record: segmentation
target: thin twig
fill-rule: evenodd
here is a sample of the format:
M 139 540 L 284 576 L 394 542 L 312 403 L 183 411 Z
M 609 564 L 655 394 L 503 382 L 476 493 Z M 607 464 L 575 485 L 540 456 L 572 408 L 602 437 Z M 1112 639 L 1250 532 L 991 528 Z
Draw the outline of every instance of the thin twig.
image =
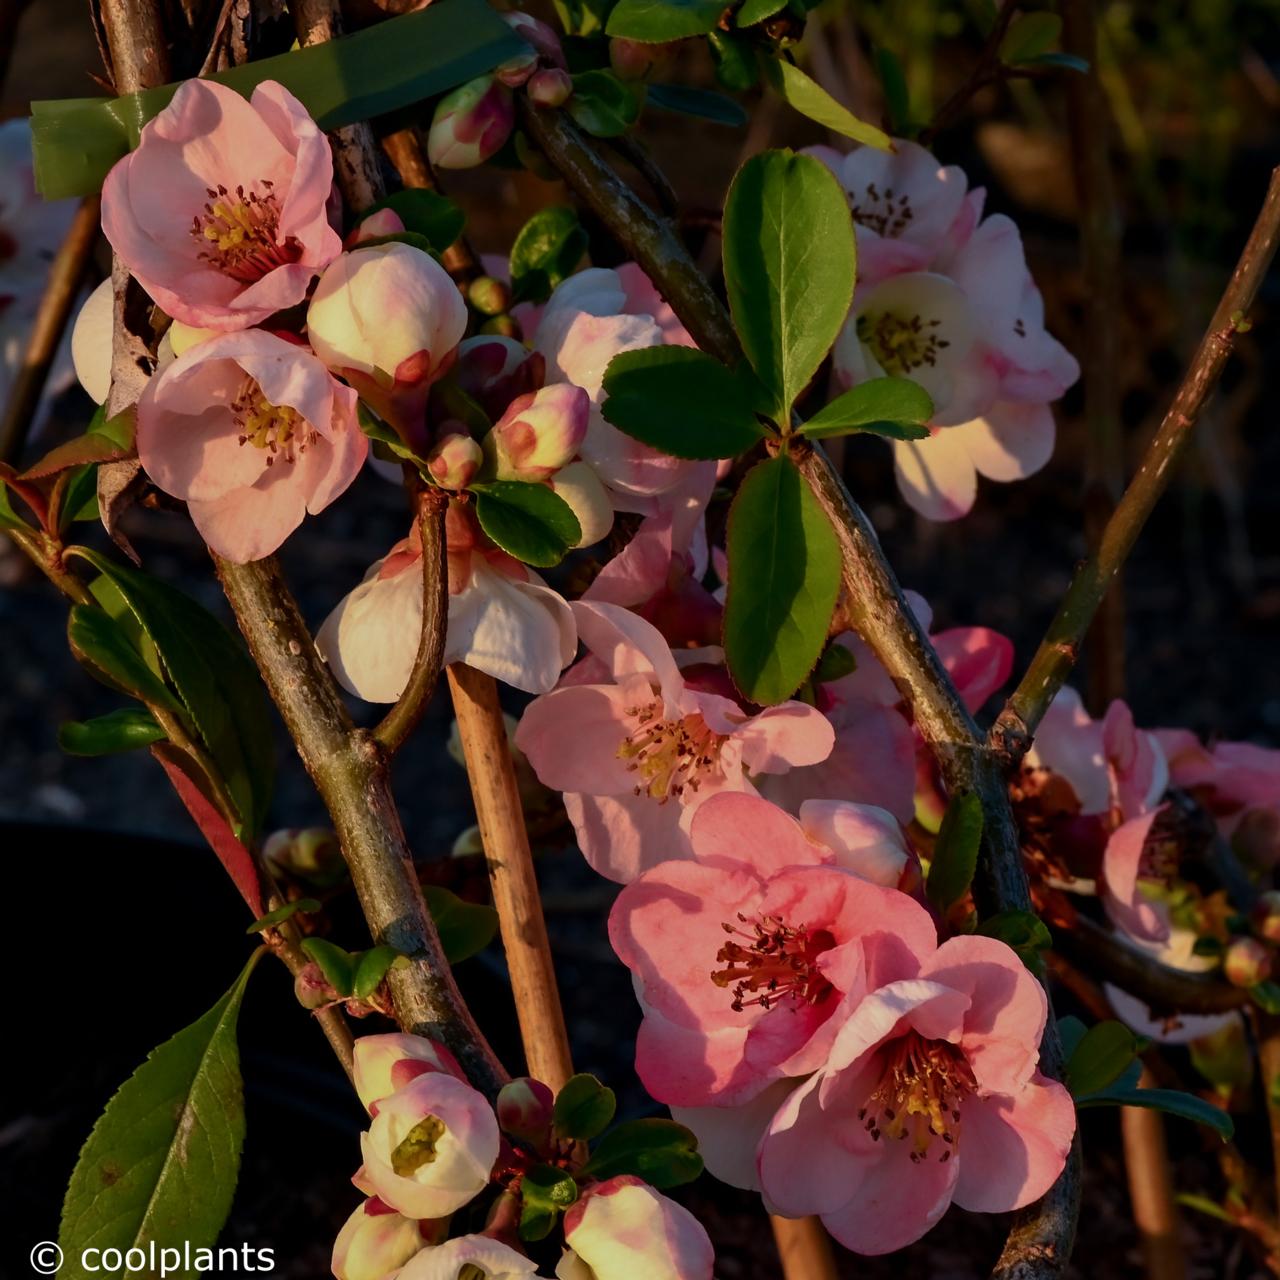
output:
M 1057 613 L 1027 671 L 995 722 L 990 742 L 1010 764 L 1016 764 L 1028 750 L 1038 724 L 1077 660 L 1083 639 L 1103 598 L 1168 484 L 1176 461 L 1233 350 L 1237 336 L 1250 327 L 1246 317 L 1275 254 L 1280 232 L 1280 172 L 1273 172 L 1264 203 L 1233 274 L 1192 362 L 1138 470 L 1106 526 L 1097 552 L 1079 567 Z
M 1166 1143 L 1163 1118 L 1159 1112 L 1148 1108 L 1122 1107 L 1120 1113 L 1122 1139 L 1133 1218 L 1140 1237 L 1147 1280 L 1185 1280 L 1186 1272 L 1184 1249 L 1180 1236 L 1180 1221 Z M 1145 1070 L 1139 1087 L 1153 1087 L 1154 1079 Z
M 920 133 L 919 141 L 926 147 L 937 134 L 956 120 L 974 95 L 982 88 L 998 79 L 1001 71 L 1000 47 L 1019 6 L 1019 0 L 1004 0 L 977 60 L 966 78 L 938 110 L 929 126 Z
M 19 457 L 36 416 L 49 373 L 80 291 L 99 231 L 100 196 L 94 194 L 82 202 L 54 259 L 9 398 L 0 428 L 0 461 L 13 462 Z
M 443 663 L 448 620 L 448 578 L 445 527 L 447 500 L 439 489 L 422 488 L 416 496 L 417 516 L 422 544 L 423 604 L 422 628 L 417 652 L 408 683 L 395 704 L 373 731 L 373 736 L 389 755 L 394 755 L 422 718 L 437 685 Z
M 494 680 L 489 675 L 457 662 L 446 668 L 502 936 L 529 1073 L 557 1092 L 573 1073 L 568 1040 L 507 734 Z

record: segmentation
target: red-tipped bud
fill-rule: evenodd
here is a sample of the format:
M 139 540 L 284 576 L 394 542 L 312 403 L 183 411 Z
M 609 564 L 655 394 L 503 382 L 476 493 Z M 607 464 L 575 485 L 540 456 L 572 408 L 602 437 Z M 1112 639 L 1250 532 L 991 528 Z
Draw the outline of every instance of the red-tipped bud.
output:
M 424 1245 L 417 1221 L 393 1211 L 376 1197 L 368 1200 L 353 1213 L 337 1237 L 332 1257 L 332 1271 L 337 1280 L 384 1280 L 396 1274 Z
M 536 1151 L 544 1150 L 549 1142 L 553 1114 L 554 1096 L 548 1086 L 532 1078 L 524 1077 L 512 1080 L 499 1091 L 496 1108 L 500 1128 L 510 1136 L 526 1143 Z
M 433 478 L 443 489 L 460 490 L 466 487 L 474 477 L 483 460 L 483 452 L 479 444 L 468 435 L 456 433 L 445 437 L 432 448 L 427 458 L 428 470 Z
M 437 106 L 428 137 L 428 153 L 431 163 L 439 168 L 456 169 L 474 167 L 486 161 L 504 145 L 514 126 L 514 105 L 510 90 L 492 76 L 480 76 L 444 97 Z
M 551 108 L 560 107 L 573 93 L 573 82 L 568 72 L 561 68 L 545 68 L 536 72 L 528 82 L 528 93 L 530 98 L 540 106 Z
M 1269 948 L 1255 938 L 1239 937 L 1232 940 L 1226 950 L 1223 961 L 1224 972 L 1229 982 L 1239 987 L 1248 988 L 1269 980 L 1273 971 L 1273 954 Z
M 544 481 L 575 456 L 586 434 L 589 421 L 590 399 L 585 391 L 571 383 L 557 383 L 520 397 L 513 401 L 485 440 L 485 449 L 495 460 L 497 478 L 524 481 Z

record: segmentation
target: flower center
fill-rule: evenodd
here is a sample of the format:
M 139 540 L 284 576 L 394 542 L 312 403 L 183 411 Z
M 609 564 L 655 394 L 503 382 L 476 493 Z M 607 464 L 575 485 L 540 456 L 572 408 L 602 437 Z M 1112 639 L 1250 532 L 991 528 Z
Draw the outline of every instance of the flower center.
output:
M 976 1080 L 960 1048 L 944 1040 L 928 1040 L 911 1030 L 886 1047 L 880 1083 L 857 1114 L 872 1139 L 910 1137 L 914 1146 L 909 1158 L 915 1163 L 924 1160 L 934 1138 L 940 1138 L 943 1148 L 938 1159 L 948 1161 L 959 1137 L 960 1103 L 964 1096 L 976 1090 Z
M 412 1177 L 421 1168 L 434 1162 L 437 1156 L 439 1142 L 446 1132 L 446 1126 L 438 1117 L 428 1114 L 414 1126 L 392 1151 L 390 1162 L 395 1173 L 401 1177 Z
M 719 949 L 716 958 L 724 967 L 711 973 L 711 980 L 717 987 L 733 989 L 732 1009 L 738 1012 L 756 1004 L 766 1011 L 788 997 L 795 1003 L 821 1004 L 829 995 L 833 987 L 817 967 L 818 957 L 835 946 L 835 938 L 827 929 L 809 930 L 806 926 L 790 927 L 777 916 L 764 916 L 753 922 L 738 912 L 739 926 L 725 922 L 721 926 L 733 938 Z
M 662 804 L 672 797 L 680 798 L 687 791 L 696 792 L 704 780 L 720 771 L 719 760 L 720 750 L 727 738 L 712 731 L 698 713 L 677 720 L 662 718 L 662 701 L 655 699 L 647 705 L 626 709 L 626 714 L 635 719 L 635 727 L 616 753 L 639 778 L 633 792 L 638 796 L 646 795 Z
M 937 332 L 941 323 L 937 318 L 926 320 L 917 314 L 905 317 L 887 311 L 876 314 L 863 314 L 856 319 L 858 339 L 871 350 L 886 373 L 903 376 L 922 366 L 936 367 L 939 352 L 951 344 Z
M 263 180 L 263 193 L 238 186 L 233 194 L 224 186 L 206 189 L 209 199 L 202 212 L 193 218 L 191 234 L 201 247 L 198 257 L 225 274 L 245 283 L 253 283 L 280 266 L 298 261 L 301 256 L 301 246 L 295 237 L 289 236 L 281 244 L 277 239 L 280 210 L 271 181 Z
M 875 183 L 868 183 L 864 195 L 865 203 L 851 201 L 852 218 L 855 222 L 868 228 L 885 238 L 899 238 L 913 220 L 914 214 L 910 198 L 907 193 L 895 194 L 894 188 L 886 188 L 882 193 Z
M 239 443 L 271 451 L 266 460 L 268 466 L 272 466 L 277 456 L 292 464 L 317 437 L 317 433 L 295 408 L 288 406 L 277 406 L 268 401 L 257 382 L 248 377 L 230 408 L 239 431 Z

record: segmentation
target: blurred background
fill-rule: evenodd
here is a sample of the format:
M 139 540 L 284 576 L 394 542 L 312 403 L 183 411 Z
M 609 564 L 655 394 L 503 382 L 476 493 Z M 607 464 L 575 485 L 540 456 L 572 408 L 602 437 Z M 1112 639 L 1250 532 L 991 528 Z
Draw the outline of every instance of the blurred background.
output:
M 245 955 L 242 909 L 154 764 L 141 755 L 76 760 L 59 752 L 57 724 L 110 711 L 117 699 L 85 674 L 66 650 L 64 604 L 0 535 L 0 613 L 5 675 L 0 692 L 0 841 L 11 886 L 3 897 L 5 951 L 16 961 L 6 1009 L 6 1088 L 0 1099 L 0 1200 L 11 1229 L 0 1234 L 0 1276 L 25 1276 L 29 1245 L 56 1236 L 57 1208 L 79 1146 L 109 1096 L 152 1047 L 203 1012 L 227 986 Z M 1280 158 L 1280 0 L 1148 0 L 1142 5 L 1101 3 L 1098 66 L 1111 131 L 1095 143 L 1110 157 L 1121 227 L 1113 352 L 1125 473 L 1131 474 L 1198 341 Z M 1186 725 L 1199 733 L 1280 746 L 1280 363 L 1280 290 L 1273 275 L 1223 383 L 1124 575 L 1124 692 L 1141 726 Z M 925 594 L 940 625 L 985 624 L 1009 635 L 1026 662 L 1085 548 L 1085 513 L 1098 495 L 1081 386 L 1058 405 L 1059 445 L 1046 469 L 1021 484 L 981 483 L 974 511 L 953 525 L 919 519 L 897 496 L 888 448 L 871 438 L 850 442 L 842 461 L 854 494 L 867 507 L 903 583 Z M 241 1034 L 250 1117 L 244 1176 L 225 1242 L 275 1248 L 281 1276 L 322 1277 L 334 1234 L 359 1198 L 346 1182 L 358 1161 L 359 1110 L 280 973 L 265 965 L 253 983 Z M 981 89 L 932 146 L 1019 223 L 1054 335 L 1083 357 L 1091 323 L 1067 120 L 1067 70 Z M 883 114 L 874 52 L 892 51 L 905 73 L 912 120 L 927 121 L 972 71 L 982 47 L 980 6 L 924 0 L 827 0 L 813 12 L 797 57 L 838 98 L 870 120 Z M 602 927 L 613 892 L 554 836 L 539 864 L 577 1066 L 613 1084 L 630 1115 L 650 1108 L 630 1068 L 637 1012 Z M 736 165 L 762 147 L 834 141 L 778 102 L 751 92 L 744 130 L 647 109 L 639 133 L 679 195 L 690 245 L 713 274 L 719 265 L 714 219 Z M 370 474 L 284 548 L 283 566 L 314 626 L 408 527 L 399 490 Z M 26 115 L 31 99 L 95 95 L 101 63 L 84 0 L 0 1 L 0 40 L 9 17 L 22 10 L 0 102 L 0 118 Z M 472 817 L 464 773 L 445 750 L 450 714 L 442 697 L 395 765 L 411 845 L 423 863 L 444 859 Z M 1114 1113 L 1087 1114 L 1088 1185 L 1074 1275 L 1125 1276 L 1139 1271 Z M 842 1261 L 848 1276 L 980 1277 L 998 1254 L 1006 1223 L 955 1211 L 921 1244 L 892 1260 Z M 533 210 L 569 197 L 531 174 L 488 170 L 454 176 L 446 188 L 467 210 L 476 247 L 501 254 Z M 684 1197 L 709 1225 L 724 1280 L 776 1275 L 767 1224 L 755 1201 L 702 1179 Z M 133 508 L 126 527 L 149 572 L 170 578 L 226 617 L 202 544 L 180 516 Z M 1264 1273 L 1233 1229 L 1189 1211 L 1182 1226 L 1191 1277 L 1244 1277 Z M 459 970 L 504 1058 L 515 1063 L 510 997 L 499 957 L 485 952 Z M 276 825 L 315 826 L 325 816 L 282 732 Z M 1178 1189 L 1213 1196 L 1217 1187 L 1212 1138 L 1171 1123 Z M 31 459 L 84 428 L 93 406 L 77 386 L 62 393 L 22 456 Z M 711 85 L 706 49 L 681 50 L 664 80 Z M 426 871 L 461 892 L 483 881 L 474 861 Z M 585 216 L 597 265 L 613 265 L 618 253 Z M 357 916 L 339 911 L 334 936 L 358 947 Z

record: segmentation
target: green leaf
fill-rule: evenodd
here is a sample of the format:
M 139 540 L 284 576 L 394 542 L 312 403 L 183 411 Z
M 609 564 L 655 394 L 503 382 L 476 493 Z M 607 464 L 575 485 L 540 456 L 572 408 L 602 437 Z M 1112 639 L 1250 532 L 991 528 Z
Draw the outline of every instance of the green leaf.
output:
M 59 507 L 59 531 L 64 532 L 73 521 L 99 520 L 99 510 L 97 498 L 97 464 L 86 464 L 75 470 L 68 482 Z
M 630 1174 L 641 1178 L 658 1190 L 665 1190 L 693 1181 L 702 1172 L 703 1160 L 697 1149 L 697 1139 L 691 1131 L 671 1120 L 652 1118 L 621 1123 L 601 1139 L 581 1173 L 602 1180 L 623 1174 Z
M 247 934 L 253 935 L 284 922 L 299 913 L 314 913 L 322 910 L 322 905 L 318 900 L 311 898 L 303 898 L 285 904 L 261 916 L 245 929 Z
M 317 937 L 309 937 L 302 940 L 301 947 L 305 954 L 317 964 L 326 980 L 341 997 L 352 996 L 355 973 L 355 957 L 343 948 L 325 939 Z
M 554 1227 L 561 1212 L 578 1199 L 578 1186 L 572 1175 L 550 1164 L 539 1164 L 524 1173 L 520 1183 L 521 1207 L 519 1234 L 521 1239 L 530 1242 L 546 1238 Z
M 649 43 L 662 43 L 691 36 L 705 35 L 716 29 L 725 7 L 723 0 L 618 0 L 609 16 L 605 29 L 609 36 L 626 38 Z
M 613 72 L 603 69 L 593 69 L 573 75 L 573 92 L 564 107 L 580 127 L 594 136 L 608 138 L 620 136 L 638 119 L 641 107 L 639 92 L 623 82 Z
M 123 708 L 87 721 L 71 721 L 63 723 L 58 730 L 58 741 L 61 749 L 69 754 L 81 756 L 96 756 L 121 753 L 140 748 L 164 739 L 167 735 L 146 710 L 132 708 Z
M 359 999 L 366 999 L 375 993 L 389 970 L 402 953 L 387 944 L 381 944 L 367 951 L 360 953 L 355 964 L 352 982 L 352 994 Z
M 1265 981 L 1254 985 L 1249 990 L 1250 997 L 1261 1009 L 1270 1014 L 1280 1014 L 1280 984 L 1270 981 Z
M 552 0 L 558 18 L 566 34 L 572 36 L 589 36 L 603 31 L 607 17 L 613 6 L 614 0 Z
M 854 233 L 847 200 L 832 174 L 819 160 L 785 151 L 766 151 L 747 161 L 734 179 L 725 207 L 723 249 L 725 278 L 734 322 L 748 359 L 775 403 L 774 420 L 786 423 L 793 402 L 805 388 L 843 326 L 851 302 L 855 271 Z
M 214 1245 L 232 1204 L 244 1134 L 243 1097 L 235 1026 L 247 982 L 261 950 L 253 956 L 229 992 L 207 1014 L 156 1049 L 111 1099 L 80 1153 L 63 1205 L 59 1241 L 65 1260 L 60 1276 L 88 1280 L 100 1273 L 86 1269 L 82 1254 L 87 1249 L 167 1247 L 189 1242 L 192 1253 Z M 168 1274 L 184 1278 L 199 1276 L 199 1271 L 180 1266 Z
M 465 214 L 453 201 L 436 192 L 418 188 L 407 188 L 388 195 L 361 213 L 357 221 L 361 221 L 376 212 L 388 208 L 399 216 L 407 232 L 422 238 L 430 249 L 438 254 L 451 246 L 462 233 L 465 225 Z
M 535 213 L 522 227 L 512 247 L 510 265 L 513 293 L 517 300 L 545 301 L 553 289 L 572 273 L 586 252 L 588 239 L 575 210 L 565 206 L 550 206 Z
M 779 12 L 787 6 L 788 0 L 745 0 L 734 16 L 734 25 L 739 28 L 746 28 L 763 21 Z
M 270 799 L 274 775 L 273 727 L 266 697 L 257 670 L 239 643 L 213 615 L 176 588 L 142 572 L 119 565 L 88 547 L 69 548 L 100 571 L 118 590 L 138 624 L 155 645 L 168 677 L 225 781 L 247 831 L 260 831 Z
M 1083 74 L 1088 74 L 1090 70 L 1090 63 L 1085 59 L 1068 53 L 1056 51 L 1022 59 L 1020 66 L 1042 66 L 1068 70 Z
M 1082 1020 L 1072 1015 L 1064 1015 L 1057 1020 L 1057 1027 L 1063 1050 L 1064 1059 L 1068 1060 L 1086 1034 L 1088 1029 Z
M 1180 1205 L 1191 1208 L 1207 1215 L 1236 1226 L 1238 1221 L 1221 1206 L 1208 1197 L 1191 1193 L 1178 1193 L 1175 1197 L 1175 1201 Z
M 765 75 L 770 87 L 796 111 L 829 129 L 853 140 L 885 151 L 893 149 L 891 139 L 879 128 L 858 118 L 797 66 L 783 58 L 773 57 L 763 59 Z
M 977 795 L 972 793 L 958 793 L 950 799 L 936 841 L 926 884 L 926 897 L 940 911 L 945 912 L 962 898 L 968 890 L 975 871 L 983 827 L 983 815 L 981 803 Z
M 750 701 L 766 705 L 786 700 L 813 669 L 824 648 L 840 582 L 840 553 L 835 533 L 797 468 L 786 455 L 760 462 L 748 472 L 735 497 L 728 519 L 729 584 L 724 620 L 724 639 L 727 664 L 735 684 Z
M 716 459 L 733 457 L 757 444 L 766 433 L 756 418 L 752 392 L 735 373 L 704 352 L 681 346 L 658 346 L 623 352 L 613 358 L 604 374 L 603 387 L 608 395 L 601 408 L 605 419 L 628 435 L 673 456 L 688 459 Z
M 910 98 L 905 73 L 900 60 L 893 52 L 885 48 L 878 48 L 875 52 L 875 64 L 879 74 L 893 133 L 898 136 L 906 132 L 910 118 Z
M 23 479 L 36 480 L 55 474 L 60 471 L 86 464 L 117 460 L 133 454 L 136 425 L 136 406 L 130 406 L 110 420 L 106 419 L 104 410 L 100 405 L 84 433 L 56 447 L 21 474 Z
M 570 1078 L 556 1096 L 553 1111 L 553 1124 L 558 1137 L 574 1140 L 590 1140 L 602 1133 L 612 1120 L 616 1110 L 616 1098 L 614 1092 L 599 1081 L 593 1074 L 579 1073 Z
M 1062 18 L 1056 13 L 1043 10 L 1019 14 L 1010 25 L 1001 42 L 999 52 L 1001 60 L 1006 64 L 1015 65 L 1048 52 L 1060 37 L 1062 29 Z
M 1031 911 L 1014 909 L 998 913 L 984 921 L 977 928 L 978 934 L 995 938 L 1009 946 L 1032 972 L 1040 974 L 1044 968 L 1040 952 L 1052 945 L 1052 937 L 1048 928 L 1040 918 Z
M 437 886 L 424 886 L 424 895 L 437 930 L 445 957 L 452 964 L 457 964 L 484 949 L 492 940 L 498 929 L 498 914 L 491 906 L 466 902 L 445 888 Z
M 323 130 L 392 112 L 443 93 L 489 71 L 529 47 L 484 0 L 449 0 L 418 11 L 382 21 L 351 35 L 238 66 L 210 77 L 248 97 L 262 81 L 276 80 L 297 97 Z M 178 86 L 172 84 L 119 98 L 96 98 L 33 102 L 31 127 L 38 189 L 47 200 L 97 192 L 112 165 L 137 145 L 142 127 L 169 103 Z
M 1067 1062 L 1065 1076 L 1067 1087 L 1076 1098 L 1101 1092 L 1113 1085 L 1133 1063 L 1141 1047 L 1141 1042 L 1127 1026 L 1116 1020 L 1107 1020 L 1092 1026 L 1074 1048 Z
M 362 401 L 357 403 L 357 416 L 360 429 L 370 440 L 383 445 L 395 456 L 417 467 L 426 476 L 426 462 L 408 446 L 396 431 Z
M 1076 1098 L 1077 1108 L 1111 1105 L 1143 1107 L 1190 1120 L 1213 1129 L 1225 1143 L 1234 1135 L 1234 1123 L 1227 1112 L 1193 1094 L 1167 1089 L 1133 1088 L 1113 1089 Z
M 22 519 L 15 513 L 8 495 L 8 485 L 0 482 L 0 528 L 25 529 L 31 528 L 26 521 Z
M 906 378 L 879 377 L 860 384 L 845 392 L 818 412 L 801 429 L 811 440 L 843 435 L 858 431 L 869 432 L 899 439 L 924 439 L 930 434 L 926 425 L 934 410 L 932 399 L 918 383 Z
M 755 86 L 759 79 L 759 58 L 751 38 L 743 36 L 735 36 L 717 29 L 708 36 L 708 43 L 712 56 L 716 80 L 721 87 L 732 92 L 743 92 Z
M 813 678 L 816 683 L 825 683 L 835 681 L 853 673 L 857 666 L 855 655 L 841 643 L 831 642 L 826 647 L 814 671 Z
M 569 505 L 546 485 L 514 481 L 494 481 L 471 486 L 474 495 L 477 519 L 485 533 L 504 550 L 526 564 L 541 568 L 554 567 L 581 538 L 581 526 Z
M 90 605 L 73 605 L 68 618 L 68 638 L 73 654 L 96 676 L 112 687 L 133 695 L 144 701 L 178 711 L 182 706 L 171 691 L 149 666 L 130 638 L 124 626 L 104 610 Z
M 743 127 L 747 122 L 747 113 L 737 102 L 715 91 L 680 85 L 649 84 L 646 102 L 660 109 L 732 127 Z

